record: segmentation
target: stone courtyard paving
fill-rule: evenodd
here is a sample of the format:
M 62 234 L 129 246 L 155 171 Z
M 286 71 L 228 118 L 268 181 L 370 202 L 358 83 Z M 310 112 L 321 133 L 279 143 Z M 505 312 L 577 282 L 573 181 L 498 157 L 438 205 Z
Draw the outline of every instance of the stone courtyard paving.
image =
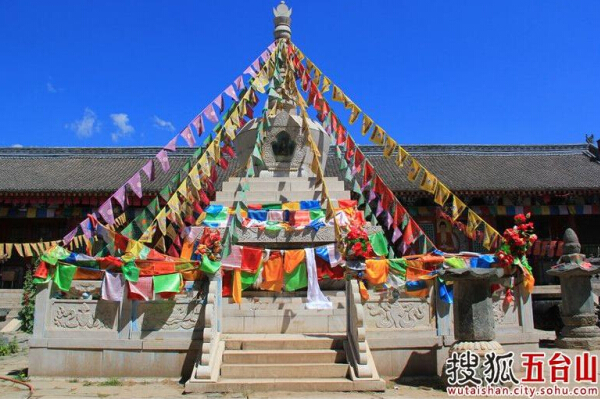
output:
M 330 393 L 308 392 L 247 392 L 228 394 L 197 394 L 183 395 L 183 385 L 176 380 L 164 379 L 129 379 L 125 378 L 89 379 L 84 378 L 64 379 L 33 379 L 28 381 L 34 388 L 34 393 L 31 397 L 27 388 L 7 381 L 0 380 L 0 398 L 7 398 L 117 398 L 175 398 L 184 396 L 192 398 L 239 399 L 243 398 L 254 399 L 286 398 L 293 399 L 305 398 L 310 399 L 317 399 L 392 398 L 396 397 L 417 398 L 445 398 L 449 397 L 443 389 L 439 380 L 432 378 L 419 378 L 402 380 L 402 382 L 388 381 L 387 385 L 388 389 L 384 392 L 367 392 L 363 393 L 351 392 Z M 22 350 L 18 353 L 13 355 L 0 357 L 0 375 L 18 379 L 20 375 L 26 376 L 28 365 L 28 353 L 27 344 L 29 335 L 21 333 L 6 335 L 10 340 L 15 335 Z M 554 349 L 540 349 L 548 354 L 554 353 Z M 580 351 L 562 351 L 568 354 L 575 355 Z M 516 372 L 517 378 L 522 377 Z M 600 354 L 600 350 L 593 353 Z

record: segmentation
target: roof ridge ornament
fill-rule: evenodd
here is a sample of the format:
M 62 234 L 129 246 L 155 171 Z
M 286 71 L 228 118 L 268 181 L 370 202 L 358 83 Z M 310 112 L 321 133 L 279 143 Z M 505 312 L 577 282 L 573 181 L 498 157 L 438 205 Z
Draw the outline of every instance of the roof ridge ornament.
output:
M 281 39 L 291 39 L 291 17 L 292 9 L 287 6 L 284 1 L 282 1 L 277 7 L 273 9 L 275 30 L 274 28 L 274 36 L 276 40 Z

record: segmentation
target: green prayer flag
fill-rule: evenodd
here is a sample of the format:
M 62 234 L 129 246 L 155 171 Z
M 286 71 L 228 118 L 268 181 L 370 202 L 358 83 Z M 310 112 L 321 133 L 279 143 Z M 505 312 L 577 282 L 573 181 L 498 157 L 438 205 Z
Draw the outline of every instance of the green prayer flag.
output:
M 56 270 L 53 280 L 56 285 L 60 290 L 65 292 L 69 291 L 75 272 L 76 274 L 77 266 L 72 265 L 58 264 Z
M 310 210 L 310 219 L 313 220 L 325 217 L 325 211 L 322 209 L 312 209 L 314 210 Z
M 389 259 L 388 262 L 389 267 L 391 272 L 403 278 L 405 278 L 406 274 L 407 262 L 405 259 L 399 258 L 401 259 Z
M 447 258 L 444 260 L 444 264 L 457 269 L 464 268 L 466 267 L 466 263 L 464 259 L 463 258 L 455 257 L 450 257 L 452 258 Z
M 242 286 L 242 290 L 246 289 L 256 282 L 257 279 L 263 268 L 259 268 L 255 274 L 251 273 L 242 271 L 240 274 Z
M 308 280 L 306 263 L 302 262 L 290 273 L 284 273 L 285 291 L 294 291 L 308 286 Z
M 131 261 L 132 262 L 125 263 L 122 267 L 122 271 L 124 276 L 126 280 L 133 282 L 138 282 L 139 278 L 139 269 L 135 264 L 135 262 Z
M 282 208 L 282 204 L 280 203 L 268 203 L 266 204 L 262 204 L 262 210 L 281 210 Z
M 339 166 L 340 171 L 343 171 L 348 169 L 348 164 L 344 158 L 343 157 L 340 161 L 340 168 Z
M 214 261 L 210 260 L 208 256 L 203 256 L 200 269 L 201 271 L 212 274 L 216 273 L 220 268 L 221 266 L 221 262 L 220 260 L 216 260 Z
M 369 240 L 374 251 L 377 256 L 388 256 L 388 243 L 382 231 L 375 232 L 377 233 L 369 235 Z
M 206 213 L 206 216 L 204 220 L 207 222 L 221 222 L 226 220 L 228 216 L 228 208 L 224 207 L 222 211 L 217 214 L 212 214 Z
M 177 293 L 180 291 L 181 279 L 181 273 L 174 273 L 172 274 L 157 275 L 153 276 L 153 281 L 154 293 L 171 292 Z

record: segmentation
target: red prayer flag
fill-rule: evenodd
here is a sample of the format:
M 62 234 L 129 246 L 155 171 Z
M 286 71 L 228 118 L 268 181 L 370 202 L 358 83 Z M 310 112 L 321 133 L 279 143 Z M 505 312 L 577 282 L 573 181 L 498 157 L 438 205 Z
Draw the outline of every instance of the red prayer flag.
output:
M 262 248 L 256 248 L 245 246 L 243 246 L 242 251 L 242 257 L 241 270 L 245 272 L 256 273 L 260 264 L 262 257 Z

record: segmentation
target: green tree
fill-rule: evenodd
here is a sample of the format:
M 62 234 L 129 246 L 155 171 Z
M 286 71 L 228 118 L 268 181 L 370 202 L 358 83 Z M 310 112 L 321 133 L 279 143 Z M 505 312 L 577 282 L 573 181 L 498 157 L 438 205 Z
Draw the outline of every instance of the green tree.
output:
M 22 323 L 21 330 L 29 333 L 33 333 L 36 286 L 33 282 L 33 267 L 28 264 L 24 281 L 22 301 L 21 300 L 22 308 L 19 313 L 19 317 Z

